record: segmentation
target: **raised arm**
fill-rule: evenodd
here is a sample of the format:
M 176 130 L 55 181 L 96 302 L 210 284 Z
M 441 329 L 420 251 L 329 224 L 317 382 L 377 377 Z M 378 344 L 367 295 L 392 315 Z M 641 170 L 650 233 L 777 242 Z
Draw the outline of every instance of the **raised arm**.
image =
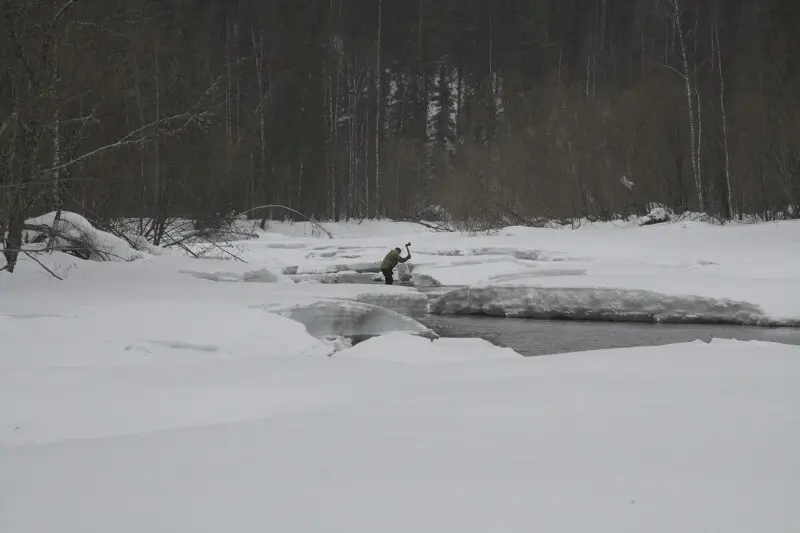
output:
M 401 257 L 400 260 L 401 263 L 405 263 L 407 261 L 411 258 L 410 250 L 409 249 L 410 243 L 409 243 L 405 245 L 407 256 L 404 258 Z

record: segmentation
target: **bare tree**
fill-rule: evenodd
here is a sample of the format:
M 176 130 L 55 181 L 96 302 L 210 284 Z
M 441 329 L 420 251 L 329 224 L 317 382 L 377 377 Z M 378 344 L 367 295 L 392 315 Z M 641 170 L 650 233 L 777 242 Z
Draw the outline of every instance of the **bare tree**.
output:
M 698 121 L 699 115 L 699 104 L 698 91 L 696 85 L 696 67 L 690 70 L 686 39 L 682 21 L 682 10 L 680 0 L 670 0 L 673 8 L 672 18 L 677 31 L 684 71 L 680 73 L 684 79 L 688 110 L 688 115 L 690 134 L 690 151 L 693 174 L 700 211 L 705 211 L 705 205 L 701 169 L 700 148 L 701 138 L 698 125 L 702 123 Z
M 732 196 L 732 179 L 731 172 L 730 153 L 728 139 L 728 129 L 727 116 L 725 104 L 725 79 L 723 71 L 723 62 L 719 36 L 719 30 L 717 10 L 715 5 L 713 17 L 713 31 L 714 38 L 713 45 L 716 50 L 716 55 L 719 79 L 719 89 L 720 107 L 722 118 L 722 126 L 725 167 L 725 174 L 727 197 L 727 215 L 732 218 L 735 214 Z
M 259 138 L 260 142 L 259 146 L 260 164 L 262 179 L 262 185 L 265 189 L 268 187 L 267 180 L 267 155 L 266 124 L 265 117 L 266 101 L 268 97 L 268 91 L 265 87 L 265 83 L 263 69 L 263 59 L 264 53 L 263 49 L 264 39 L 263 33 L 260 34 L 257 41 L 255 31 L 253 29 L 251 36 L 253 46 L 256 75 L 259 100 L 256 110 L 258 114 L 259 124 Z M 251 210 L 255 205 L 255 178 L 251 184 Z M 267 216 L 266 211 L 262 218 L 261 225 L 263 230 L 266 225 Z
M 381 83 L 382 79 L 381 64 L 381 41 L 382 19 L 382 12 L 383 0 L 378 0 L 377 40 L 376 43 L 376 66 L 375 70 L 376 82 L 376 105 L 375 128 L 375 135 L 374 139 L 375 151 L 375 213 L 379 218 L 381 214 L 380 177 L 380 141 L 382 133 L 381 120 L 381 109 L 382 105 L 381 96 Z

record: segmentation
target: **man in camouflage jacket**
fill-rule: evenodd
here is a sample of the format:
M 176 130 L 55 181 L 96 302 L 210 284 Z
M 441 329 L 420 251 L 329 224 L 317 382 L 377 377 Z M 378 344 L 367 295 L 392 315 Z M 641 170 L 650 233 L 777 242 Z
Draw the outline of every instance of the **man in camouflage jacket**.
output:
M 408 248 L 410 244 L 410 243 L 406 245 L 407 257 L 401 257 L 401 249 L 398 247 L 392 250 L 386 255 L 381 264 L 381 271 L 385 278 L 385 283 L 388 285 L 392 285 L 394 281 L 393 279 L 392 272 L 398 263 L 404 263 L 410 259 L 411 255 Z

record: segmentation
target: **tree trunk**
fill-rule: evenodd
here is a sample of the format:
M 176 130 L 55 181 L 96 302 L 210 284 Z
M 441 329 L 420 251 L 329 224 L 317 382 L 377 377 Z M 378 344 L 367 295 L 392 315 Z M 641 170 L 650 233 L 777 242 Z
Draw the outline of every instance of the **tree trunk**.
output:
M 705 211 L 705 207 L 700 162 L 698 132 L 695 114 L 696 87 L 694 87 L 695 83 L 692 79 L 692 71 L 690 71 L 686 43 L 681 21 L 681 7 L 680 0 L 672 0 L 672 4 L 674 9 L 673 18 L 676 29 L 678 33 L 679 44 L 682 56 L 684 70 L 683 73 L 685 84 L 685 91 L 687 99 L 691 149 L 691 160 L 699 207 L 701 211 Z
M 145 229 L 144 219 L 147 213 L 147 187 L 145 169 L 145 157 L 144 153 L 140 153 L 139 168 L 139 191 L 140 197 L 139 226 L 138 231 L 140 235 L 144 235 Z M 134 71 L 134 86 L 136 94 L 136 100 L 140 123 L 142 129 L 140 136 L 142 147 L 144 146 L 145 132 L 144 128 L 145 124 L 145 115 L 141 89 L 139 82 L 139 72 L 138 63 L 135 53 L 133 57 Z
M 725 84 L 721 51 L 719 36 L 719 29 L 716 8 L 714 14 L 714 27 L 715 45 L 717 56 L 717 62 L 720 86 L 720 104 L 722 119 L 723 142 L 725 162 L 725 178 L 727 197 L 727 212 L 729 218 L 733 218 L 735 214 L 732 197 L 733 192 L 731 173 L 729 144 L 728 143 L 728 136 L 727 117 L 725 103 Z
M 355 123 L 356 107 L 355 84 L 355 70 L 348 67 L 348 74 L 347 78 L 348 88 L 348 107 L 350 115 L 348 119 L 348 190 L 346 206 L 346 219 L 349 219 L 352 214 L 352 210 L 356 192 L 355 144 Z
M 154 157 L 155 159 L 153 172 L 154 180 L 154 199 L 153 242 L 156 246 L 160 245 L 164 230 L 164 225 L 162 219 L 165 212 L 163 204 L 163 188 L 161 172 L 160 140 L 157 136 L 154 142 Z M 155 46 L 155 117 L 156 123 L 161 120 L 160 111 L 160 70 L 158 44 L 156 41 Z
M 229 183 L 232 176 L 232 163 L 234 142 L 233 139 L 233 102 L 232 75 L 231 44 L 231 35 L 230 24 L 226 21 L 226 30 L 225 53 L 226 69 L 227 75 L 225 95 L 225 103 L 226 107 L 225 116 L 227 148 L 226 176 Z
M 54 112 L 53 119 L 53 167 L 58 167 L 61 162 L 60 116 L 58 103 L 55 93 L 55 89 L 59 76 L 57 59 L 58 41 L 54 38 L 53 45 L 53 67 L 52 84 Z M 60 212 L 62 208 L 61 179 L 61 168 L 56 168 L 52 174 L 53 211 Z
M 8 229 L 8 236 L 5 242 L 5 247 L 3 251 L 6 261 L 6 270 L 10 273 L 14 272 L 17 262 L 18 256 L 22 246 L 22 235 L 24 223 L 24 218 L 22 214 L 15 212 L 10 215 Z
M 365 219 L 370 217 L 370 187 L 369 164 L 369 117 L 369 107 L 367 102 L 365 113 L 365 121 L 361 128 L 361 132 L 360 136 L 363 141 L 364 148 L 363 152 L 364 156 L 364 203 L 363 210 L 360 215 L 360 218 Z
M 256 52 L 255 62 L 259 95 L 259 122 L 260 144 L 260 164 L 262 180 L 262 186 L 266 191 L 268 187 L 267 180 L 266 145 L 265 111 L 266 99 L 266 93 L 264 87 L 263 64 L 263 33 L 261 33 L 257 44 L 254 30 L 251 35 L 253 43 L 253 47 Z M 263 230 L 266 226 L 266 222 L 267 216 L 265 212 L 260 223 Z M 253 202 L 255 206 L 255 193 L 253 193 Z M 269 198 L 267 204 L 271 203 Z M 252 189 L 255 190 L 254 184 Z
M 380 149 L 381 125 L 381 83 L 382 79 L 381 64 L 381 44 L 382 10 L 382 0 L 378 0 L 378 17 L 377 32 L 376 55 L 376 105 L 375 128 L 375 210 L 376 219 L 381 217 L 380 183 L 379 181 L 380 175 Z

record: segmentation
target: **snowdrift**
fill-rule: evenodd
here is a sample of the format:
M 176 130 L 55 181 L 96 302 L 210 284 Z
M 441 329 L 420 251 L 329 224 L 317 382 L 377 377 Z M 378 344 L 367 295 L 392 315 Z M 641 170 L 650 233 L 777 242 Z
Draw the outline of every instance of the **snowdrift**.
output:
M 190 270 L 180 270 L 179 273 L 189 275 L 196 278 L 217 282 L 234 282 L 257 283 L 286 283 L 290 284 L 294 283 L 290 278 L 282 274 L 277 274 L 267 268 L 252 270 L 247 270 L 242 272 L 216 271 L 209 272 Z
M 90 367 L 45 374 L 25 366 L 8 378 L 26 379 L 15 388 L 0 387 L 0 429 L 17 441 L 0 450 L 0 523 L 4 532 L 157 533 L 212 532 L 450 532 L 671 533 L 675 532 L 788 533 L 797 531 L 798 449 L 797 407 L 800 403 L 800 350 L 796 347 L 755 343 L 714 342 L 510 360 L 490 360 L 423 366 L 348 358 L 258 359 L 258 365 L 227 362 L 106 370 Z M 28 383 L 36 383 L 36 394 L 26 392 Z M 26 408 L 33 399 L 40 410 Z
M 271 361 L 327 361 L 334 348 L 308 334 L 303 326 L 284 317 L 230 304 L 155 303 L 129 302 L 123 305 L 104 305 L 98 308 L 74 307 L 69 313 L 55 314 L 12 313 L 0 314 L 0 450 L 3 444 L 39 443 L 74 438 L 88 438 L 162 430 L 249 418 L 265 413 L 263 388 L 271 383 L 267 375 L 254 382 L 250 378 Z M 314 397 L 298 388 L 296 392 L 283 394 L 297 406 L 307 405 Z M 0 475 L 0 500 L 6 502 L 5 475 Z M 0 524 L 5 521 L 0 509 Z
M 482 339 L 464 338 L 445 338 L 430 340 L 403 333 L 391 333 L 370 339 L 353 347 L 337 353 L 335 357 L 361 359 L 409 364 L 443 364 L 492 359 L 518 359 L 522 356 L 510 348 L 497 347 Z
M 73 308 L 71 312 L 46 314 L 16 313 L 0 313 L 0 336 L 3 340 L 3 357 L 0 361 L 0 368 L 34 365 L 39 361 L 46 361 L 53 365 L 82 367 L 88 365 L 111 366 L 133 364 L 158 358 L 198 357 L 208 355 L 218 358 L 320 356 L 330 354 L 328 346 L 309 335 L 303 326 L 287 318 L 232 304 L 194 305 L 190 303 L 160 303 L 156 305 L 138 301 L 131 301 L 124 304 Z
M 775 326 L 797 326 L 797 322 L 773 319 L 766 315 L 759 306 L 745 302 L 686 295 L 669 295 L 643 290 L 596 288 L 561 288 L 518 286 L 455 288 L 429 304 L 429 313 L 451 315 L 466 314 L 523 318 L 680 323 L 697 323 Z
M 56 238 L 55 246 L 58 248 L 73 249 L 77 246 L 86 252 L 88 259 L 96 261 L 131 261 L 143 257 L 144 253 L 133 249 L 128 242 L 110 233 L 98 230 L 84 217 L 72 212 L 62 212 L 54 229 L 63 236 Z M 52 212 L 44 215 L 26 220 L 25 225 L 41 227 L 44 231 L 26 230 L 24 237 L 25 242 L 31 242 L 48 237 L 47 230 L 54 227 L 56 212 Z

